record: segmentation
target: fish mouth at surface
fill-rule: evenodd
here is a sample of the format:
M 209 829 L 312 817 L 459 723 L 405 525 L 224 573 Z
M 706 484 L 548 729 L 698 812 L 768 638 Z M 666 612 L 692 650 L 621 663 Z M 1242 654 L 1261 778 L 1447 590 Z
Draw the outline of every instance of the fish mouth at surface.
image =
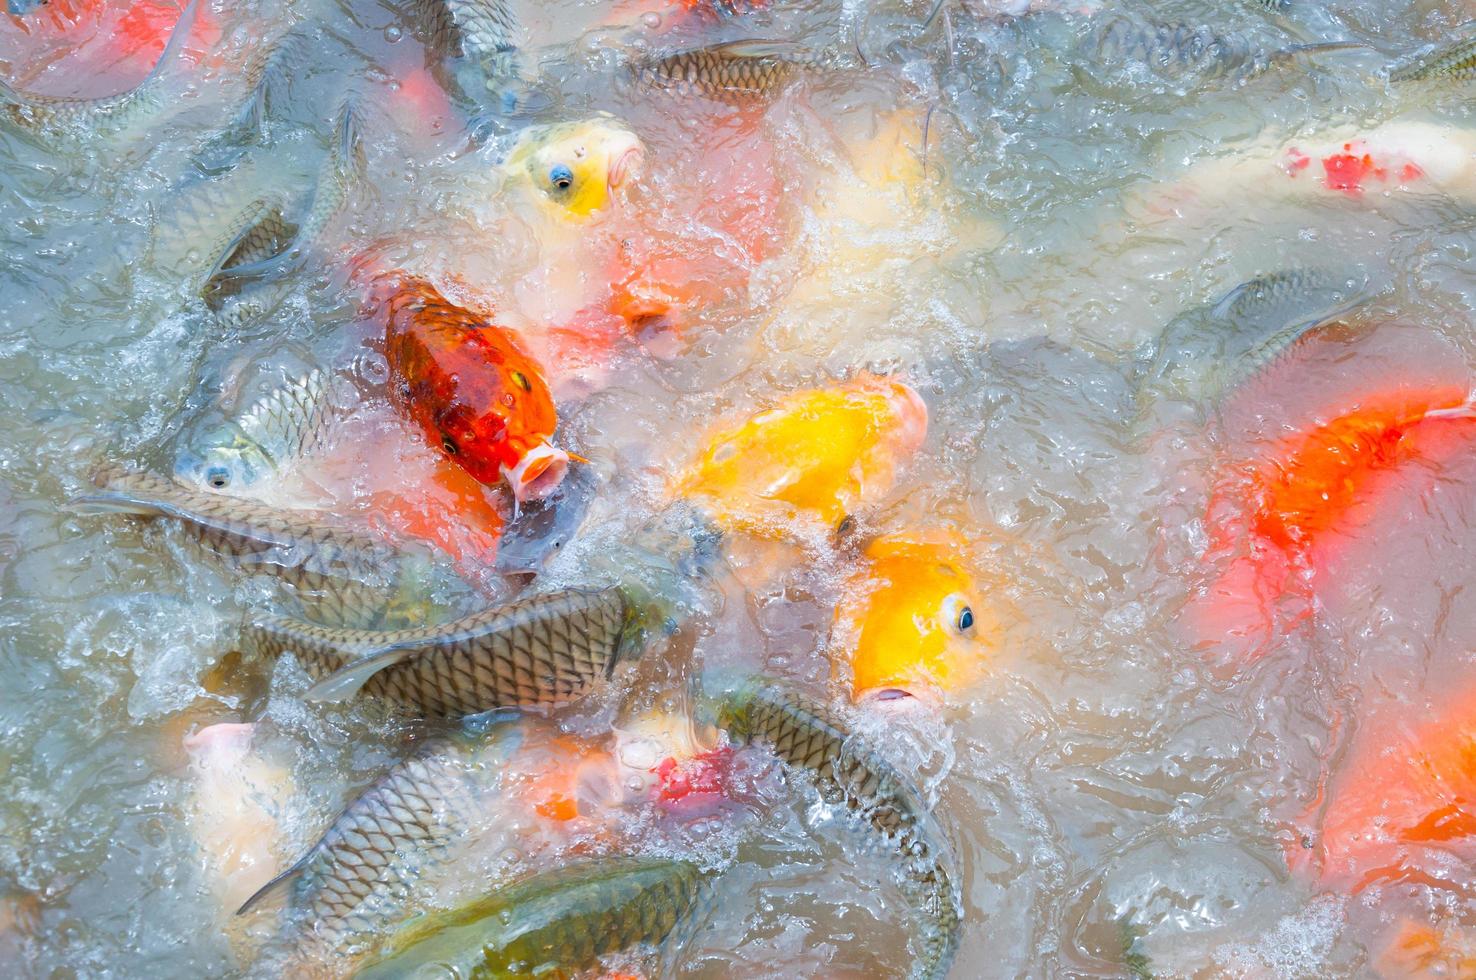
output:
M 549 495 L 560 485 L 569 468 L 569 457 L 567 453 L 545 442 L 527 452 L 516 466 L 510 469 L 504 467 L 504 475 L 518 503 L 541 499 Z
M 609 169 L 607 181 L 610 190 L 615 190 L 637 177 L 643 167 L 645 154 L 643 147 L 638 142 L 619 152 L 615 157 Z

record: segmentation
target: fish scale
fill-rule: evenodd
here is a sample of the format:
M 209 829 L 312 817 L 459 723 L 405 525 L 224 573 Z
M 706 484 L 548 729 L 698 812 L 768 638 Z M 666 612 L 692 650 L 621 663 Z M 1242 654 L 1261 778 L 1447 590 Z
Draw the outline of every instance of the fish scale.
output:
M 1248 39 L 1221 34 L 1205 27 L 1182 23 L 1141 22 L 1120 16 L 1112 18 L 1096 31 L 1095 55 L 1100 60 L 1121 63 L 1138 62 L 1152 69 L 1169 74 L 1193 74 L 1212 79 L 1229 77 L 1237 82 L 1243 82 L 1300 56 L 1353 49 L 1364 46 L 1350 42 L 1330 42 L 1292 45 L 1281 49 L 1269 50 L 1254 46 Z
M 1452 81 L 1468 81 L 1476 77 L 1476 37 L 1467 36 L 1425 54 L 1395 65 L 1389 72 L 1389 81 L 1396 83 L 1441 79 Z
M 391 769 L 344 809 L 313 846 L 297 862 L 250 898 L 237 913 L 241 915 L 281 894 L 296 915 L 288 922 L 294 938 L 308 946 L 338 947 L 368 939 L 404 915 L 412 881 L 443 863 L 452 845 L 469 831 L 488 794 L 499 788 L 501 764 L 516 743 L 512 729 L 500 725 L 485 734 L 433 740 L 418 753 Z
M 269 573 L 299 600 L 305 614 L 331 626 L 371 625 L 394 619 L 426 587 L 428 574 L 439 571 L 449 585 L 459 582 L 444 564 L 439 567 L 427 554 L 342 525 L 323 513 L 275 508 L 251 500 L 198 491 L 157 475 L 108 465 L 93 475 L 102 492 L 78 496 L 71 505 L 81 513 L 121 512 L 173 520 L 208 553 L 239 570 Z
M 772 684 L 754 683 L 721 697 L 717 705 L 719 725 L 740 742 L 766 744 L 785 764 L 811 772 L 822 795 L 863 819 L 908 860 L 908 880 L 924 887 L 929 926 L 923 934 L 923 955 L 913 966 L 911 977 L 935 980 L 946 976 L 957 949 L 961 920 L 960 899 L 953 884 L 939 834 L 927 832 L 932 820 L 913 787 L 876 751 L 848 730 L 842 718 L 828 707 L 804 695 Z
M 570 590 L 540 595 L 435 626 L 389 631 L 333 629 L 281 618 L 249 624 L 244 628 L 256 650 L 269 654 L 294 653 L 316 677 L 326 670 L 367 671 L 344 696 L 362 693 L 431 717 L 458 717 L 500 707 L 554 707 L 578 699 L 609 674 L 626 649 L 633 612 L 621 589 L 613 587 L 601 590 Z M 320 690 L 316 696 L 335 697 Z
M 694 919 L 709 894 L 706 875 L 692 863 L 658 858 L 618 857 L 581 860 L 528 878 L 453 911 L 425 917 L 387 940 L 374 962 L 357 975 L 364 980 L 405 976 L 428 964 L 462 977 L 499 977 L 518 974 L 563 979 L 599 966 L 600 957 L 641 944 L 656 946 L 666 941 L 683 921 Z
M 817 63 L 814 58 L 801 54 L 795 46 L 777 42 L 732 42 L 660 55 L 638 62 L 635 69 L 638 81 L 648 87 L 661 89 L 683 96 L 699 95 L 721 99 L 748 98 L 772 94 L 791 79 L 799 69 Z

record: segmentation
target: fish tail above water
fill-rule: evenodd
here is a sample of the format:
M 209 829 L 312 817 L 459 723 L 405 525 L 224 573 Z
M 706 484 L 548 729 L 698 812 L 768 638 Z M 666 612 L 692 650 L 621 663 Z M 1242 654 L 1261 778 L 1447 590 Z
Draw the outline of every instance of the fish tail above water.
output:
M 932 980 L 946 976 L 957 948 L 961 921 L 961 902 L 944 839 L 914 786 L 872 746 L 851 731 L 845 720 L 827 706 L 803 694 L 764 680 L 753 680 L 719 697 L 714 707 L 717 725 L 741 743 L 759 743 L 771 749 L 784 763 L 812 774 L 823 796 L 839 802 L 868 825 L 903 859 L 907 884 L 923 892 L 922 954 L 914 964 L 910 976 Z

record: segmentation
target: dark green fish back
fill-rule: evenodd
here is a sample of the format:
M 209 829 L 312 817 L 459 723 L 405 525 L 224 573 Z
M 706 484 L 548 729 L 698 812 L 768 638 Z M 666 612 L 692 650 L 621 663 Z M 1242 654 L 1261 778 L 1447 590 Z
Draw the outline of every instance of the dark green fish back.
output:
M 923 934 L 924 955 L 913 966 L 912 977 L 939 978 L 946 976 L 957 948 L 961 920 L 960 903 L 941 840 L 932 827 L 931 817 L 913 786 L 874 749 L 852 733 L 838 714 L 808 696 L 773 685 L 757 684 L 731 694 L 720 703 L 719 724 L 738 740 L 766 744 L 784 763 L 813 773 L 822 795 L 842 804 L 869 824 L 905 859 L 908 878 L 923 890 L 927 926 Z
M 1096 33 L 1092 54 L 1101 67 L 1122 70 L 1141 65 L 1158 74 L 1171 78 L 1190 75 L 1206 79 L 1226 78 L 1238 82 L 1245 81 L 1300 56 L 1353 49 L 1362 45 L 1342 42 L 1298 44 L 1276 49 L 1269 49 L 1256 45 L 1246 38 L 1222 34 L 1206 27 L 1182 23 L 1143 22 L 1123 15 L 1110 18 Z
M 620 857 L 580 861 L 514 884 L 466 907 L 416 923 L 386 943 L 379 960 L 358 975 L 364 979 L 403 976 L 420 964 L 449 963 L 469 977 L 503 977 L 513 974 L 563 978 L 598 966 L 600 957 L 640 945 L 658 946 L 699 909 L 708 892 L 705 874 L 690 862 L 654 858 Z

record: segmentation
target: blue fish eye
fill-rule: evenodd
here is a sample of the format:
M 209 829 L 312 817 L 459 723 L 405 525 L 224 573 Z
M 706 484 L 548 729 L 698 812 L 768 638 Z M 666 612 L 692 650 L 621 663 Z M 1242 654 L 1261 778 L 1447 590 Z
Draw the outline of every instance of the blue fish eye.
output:
M 550 181 L 554 187 L 560 190 L 567 190 L 572 186 L 574 178 L 571 168 L 564 164 L 557 164 L 552 167 L 549 176 Z
M 207 470 L 205 476 L 207 484 L 214 489 L 226 489 L 231 483 L 231 473 L 226 467 L 214 466 Z
M 957 622 L 958 628 L 961 632 L 970 629 L 974 624 L 974 615 L 970 607 L 966 606 L 960 611 Z

